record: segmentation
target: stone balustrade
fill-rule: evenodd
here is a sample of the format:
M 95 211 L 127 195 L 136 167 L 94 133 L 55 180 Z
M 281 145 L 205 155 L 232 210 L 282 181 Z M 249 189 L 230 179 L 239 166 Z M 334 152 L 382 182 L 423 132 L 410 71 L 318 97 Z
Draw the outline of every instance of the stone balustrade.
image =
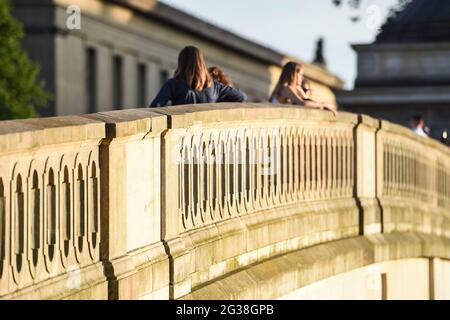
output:
M 59 118 L 12 121 L 3 121 L 0 125 L 0 296 L 10 297 L 19 294 L 32 297 L 48 297 L 54 294 L 59 297 L 83 290 L 89 281 L 90 291 L 102 287 L 106 288 L 100 256 L 101 227 L 100 216 L 100 182 L 99 144 L 105 137 L 105 127 L 103 123 L 79 117 L 61 117 Z M 83 284 L 77 282 L 81 271 L 86 279 Z M 72 281 L 58 281 L 72 274 Z M 41 283 L 47 284 L 41 289 L 48 292 L 39 292 L 38 288 Z
M 263 261 L 313 246 L 374 234 L 398 232 L 418 232 L 450 239 L 450 150 L 437 142 L 417 136 L 405 128 L 365 116 L 343 113 L 335 117 L 330 112 L 260 104 L 218 104 L 115 111 L 87 115 L 0 122 L 0 298 L 63 299 L 162 299 L 187 297 L 206 284 Z
M 432 139 L 423 139 L 412 133 L 408 129 L 394 125 L 385 121 L 381 121 L 380 130 L 377 136 L 378 148 L 378 171 L 381 176 L 378 180 L 377 194 L 384 212 L 384 227 L 386 232 L 412 230 L 450 237 L 450 222 L 449 218 L 450 196 L 450 171 L 449 148 Z

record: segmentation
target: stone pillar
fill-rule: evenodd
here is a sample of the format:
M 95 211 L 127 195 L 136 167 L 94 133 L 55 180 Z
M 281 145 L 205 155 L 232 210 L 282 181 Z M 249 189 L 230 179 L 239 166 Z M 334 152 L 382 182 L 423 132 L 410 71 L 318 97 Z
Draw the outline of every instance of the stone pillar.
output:
M 107 138 L 102 142 L 101 149 L 102 184 L 101 189 L 102 200 L 101 219 L 103 227 L 101 253 L 109 283 L 109 299 L 167 299 L 169 295 L 169 262 L 161 241 L 160 216 L 160 134 L 166 127 L 166 117 L 154 113 L 146 109 L 129 111 L 118 111 L 106 114 L 95 114 L 87 116 L 106 122 Z
M 362 115 L 359 118 L 359 123 L 355 130 L 356 144 L 356 172 L 355 197 L 358 203 L 360 210 L 360 235 L 380 233 L 382 229 L 382 215 L 376 196 L 376 183 L 380 173 L 379 167 L 377 167 L 377 151 L 376 146 L 377 142 L 376 137 L 376 132 L 379 126 L 379 121 L 368 116 Z M 383 172 L 381 169 L 381 176 Z

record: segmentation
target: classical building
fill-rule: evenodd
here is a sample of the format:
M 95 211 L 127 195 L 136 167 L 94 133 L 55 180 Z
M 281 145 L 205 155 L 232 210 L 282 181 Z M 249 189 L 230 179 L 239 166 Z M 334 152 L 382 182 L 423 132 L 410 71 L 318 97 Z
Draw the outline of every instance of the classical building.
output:
M 54 94 L 54 99 L 47 108 L 40 110 L 40 114 L 46 116 L 90 113 L 148 105 L 164 81 L 173 74 L 180 49 L 187 45 L 196 45 L 204 52 L 207 64 L 220 66 L 231 76 L 236 85 L 247 93 L 251 102 L 266 101 L 270 91 L 277 80 L 284 62 L 293 58 L 248 40 L 172 7 L 154 0 L 12 0 L 13 14 L 24 24 L 26 33 L 23 45 L 30 57 L 41 64 L 41 76 L 45 80 L 48 90 Z M 297 60 L 305 65 L 305 76 L 312 81 L 315 99 L 335 101 L 333 90 L 342 88 L 342 81 L 322 67 Z M 69 28 L 75 15 L 80 8 L 80 29 Z
M 408 125 L 409 118 L 417 113 L 423 115 L 432 135 L 436 138 L 440 138 L 445 129 L 450 129 L 450 2 L 445 0 L 413 0 L 404 10 L 386 22 L 383 26 L 374 44 L 352 45 L 357 54 L 357 68 L 358 72 L 353 91 L 342 92 L 338 93 L 338 102 L 346 109 L 353 112 L 363 113 L 389 120 L 404 125 Z

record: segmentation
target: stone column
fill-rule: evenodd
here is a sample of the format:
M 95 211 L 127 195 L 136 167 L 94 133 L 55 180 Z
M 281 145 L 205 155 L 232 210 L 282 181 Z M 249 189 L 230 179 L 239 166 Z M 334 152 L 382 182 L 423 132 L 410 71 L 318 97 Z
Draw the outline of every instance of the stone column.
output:
M 382 213 L 376 197 L 376 185 L 377 179 L 382 178 L 382 170 L 377 165 L 378 162 L 376 144 L 377 144 L 376 135 L 379 125 L 379 121 L 368 116 L 362 115 L 359 118 L 359 125 L 355 128 L 356 146 L 356 172 L 355 197 L 358 203 L 360 210 L 360 235 L 380 233 L 382 229 Z
M 102 200 L 101 217 L 103 232 L 101 253 L 109 283 L 109 299 L 167 299 L 169 295 L 169 262 L 161 241 L 160 202 L 160 134 L 166 127 L 166 117 L 152 112 L 148 109 L 136 109 L 131 111 L 126 110 L 87 116 L 106 122 L 107 138 L 102 142 L 101 149 L 102 184 L 101 189 Z

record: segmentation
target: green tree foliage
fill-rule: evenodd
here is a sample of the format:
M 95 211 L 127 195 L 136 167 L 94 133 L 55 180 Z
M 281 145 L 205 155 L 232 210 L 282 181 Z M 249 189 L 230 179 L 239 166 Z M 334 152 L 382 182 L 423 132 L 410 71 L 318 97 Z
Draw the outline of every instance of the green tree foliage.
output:
M 50 97 L 49 93 L 45 91 L 43 81 L 38 81 L 37 76 L 39 72 L 39 66 L 35 63 L 31 61 L 21 47 L 20 40 L 24 35 L 22 25 L 10 15 L 10 9 L 9 0 L 0 0 L 0 120 L 27 118 L 37 116 L 36 107 L 45 106 Z

